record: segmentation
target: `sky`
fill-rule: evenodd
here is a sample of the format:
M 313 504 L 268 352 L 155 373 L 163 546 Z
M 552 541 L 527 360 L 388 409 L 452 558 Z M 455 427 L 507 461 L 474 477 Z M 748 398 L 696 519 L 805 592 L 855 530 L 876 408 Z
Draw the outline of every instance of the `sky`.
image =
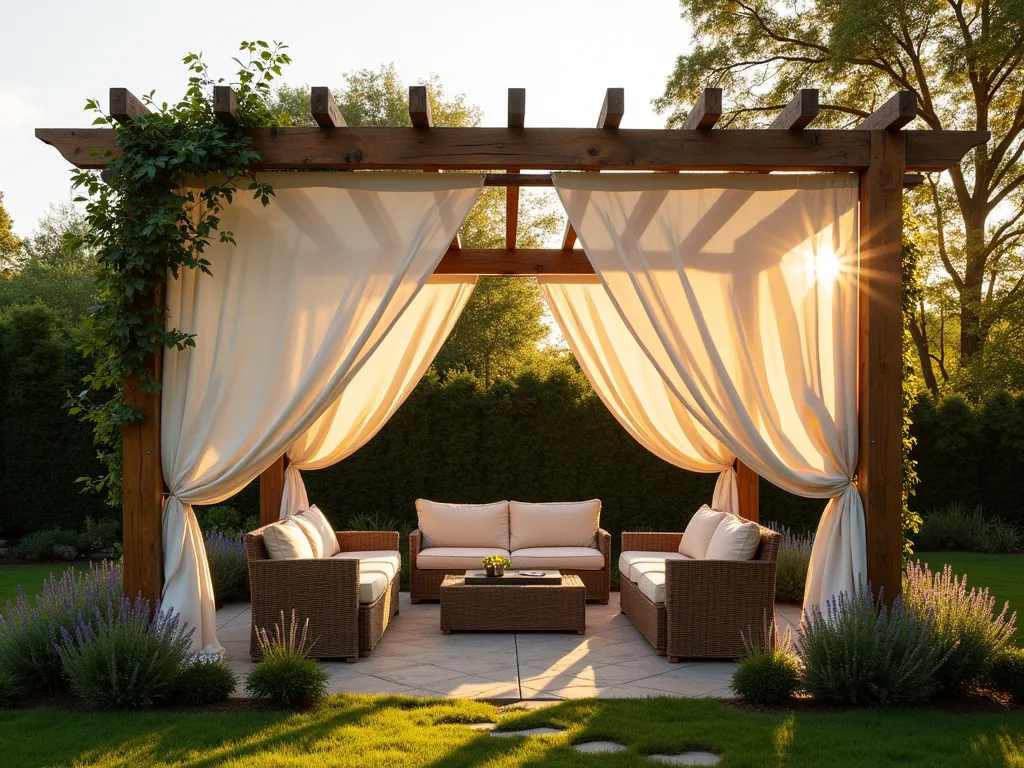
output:
M 483 125 L 505 125 L 508 87 L 526 87 L 526 126 L 593 127 L 607 87 L 624 87 L 626 106 L 622 127 L 662 127 L 665 120 L 650 107 L 689 40 L 688 26 L 680 19 L 678 0 L 519 0 L 510 4 L 467 0 L 377 0 L 369 2 L 226 0 L 192 5 L 164 0 L 76 0 L 40 0 L 4 4 L 5 44 L 0 50 L 0 188 L 17 235 L 29 236 L 49 205 L 70 199 L 69 167 L 57 151 L 34 138 L 35 127 L 66 128 L 89 126 L 93 117 L 83 110 L 86 97 L 99 98 L 106 108 L 109 87 L 126 87 L 138 96 L 155 89 L 157 100 L 178 100 L 188 78 L 180 59 L 188 52 L 202 52 L 216 76 L 231 77 L 239 41 L 249 39 L 277 40 L 287 44 L 294 63 L 283 72 L 284 83 L 339 86 L 345 72 L 392 62 L 408 85 L 435 72 L 448 94 L 463 93 L 484 111 Z

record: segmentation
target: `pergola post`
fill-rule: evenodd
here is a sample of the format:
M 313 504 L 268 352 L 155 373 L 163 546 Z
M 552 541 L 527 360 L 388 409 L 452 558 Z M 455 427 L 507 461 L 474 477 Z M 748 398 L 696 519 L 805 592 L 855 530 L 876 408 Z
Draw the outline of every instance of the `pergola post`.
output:
M 742 462 L 737 459 L 735 468 L 736 472 L 739 512 L 739 517 L 759 523 L 759 475 Z
M 895 598 L 901 591 L 902 549 L 902 335 L 902 245 L 903 225 L 902 194 L 906 155 L 906 134 L 898 131 L 871 130 L 870 165 L 860 173 L 860 266 L 858 356 L 859 379 L 858 394 L 859 440 L 858 488 L 865 508 L 868 580 L 876 594 L 882 589 L 887 602 Z
M 284 473 L 287 466 L 287 457 L 283 455 L 259 475 L 260 525 L 264 526 L 279 520 L 284 487 Z
M 132 599 L 139 593 L 153 605 L 161 598 L 163 582 L 162 551 L 162 517 L 164 486 L 161 462 L 161 396 L 159 392 L 145 392 L 139 376 L 129 376 L 123 382 L 123 395 L 126 406 L 136 408 L 142 412 L 142 418 L 129 424 L 123 431 L 122 456 L 123 568 L 123 592 Z M 162 353 L 156 352 L 147 364 L 158 382 L 162 377 Z M 163 302 L 163 285 L 154 292 L 152 301 L 159 307 Z

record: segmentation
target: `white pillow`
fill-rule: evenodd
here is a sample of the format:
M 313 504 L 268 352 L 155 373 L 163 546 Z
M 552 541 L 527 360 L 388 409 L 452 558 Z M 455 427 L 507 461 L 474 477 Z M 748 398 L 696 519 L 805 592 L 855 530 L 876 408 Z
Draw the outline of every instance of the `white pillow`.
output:
M 309 542 L 314 558 L 321 559 L 324 557 L 324 545 L 317 528 L 314 523 L 300 514 L 291 516 L 291 521 L 298 525 L 301 529 Z
M 320 553 L 317 557 L 329 558 L 340 552 L 340 546 L 333 527 L 324 514 L 316 505 L 311 505 L 309 509 L 300 513 L 296 517 L 311 524 L 316 532 L 316 537 L 320 544 Z M 313 546 L 314 551 L 318 548 Z
M 705 504 L 696 512 L 688 523 L 678 547 L 678 553 L 694 559 L 705 559 L 708 547 L 717 528 L 728 513 L 713 510 Z
M 736 516 L 730 514 L 725 517 L 715 531 L 707 550 L 706 555 L 706 560 L 723 560 L 740 561 L 751 560 L 757 551 L 760 541 L 760 529 L 758 524 L 751 521 L 746 521 Z
M 421 549 L 436 547 L 471 547 L 507 550 L 509 538 L 509 505 L 506 500 L 488 504 L 450 504 L 418 499 L 416 503 L 418 526 L 422 536 Z
M 306 559 L 314 559 L 314 554 L 309 539 L 301 526 L 292 517 L 268 526 L 264 530 L 264 545 L 270 558 L 274 560 L 299 558 Z
M 529 548 L 548 547 L 579 547 L 596 548 L 601 506 L 599 498 L 586 501 L 572 502 L 538 503 L 510 502 L 510 551 Z

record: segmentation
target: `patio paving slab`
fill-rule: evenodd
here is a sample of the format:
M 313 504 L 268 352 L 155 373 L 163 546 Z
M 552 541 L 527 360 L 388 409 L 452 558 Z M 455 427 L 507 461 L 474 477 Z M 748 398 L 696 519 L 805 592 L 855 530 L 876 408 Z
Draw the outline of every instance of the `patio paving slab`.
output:
M 618 593 L 613 593 L 608 605 L 587 605 L 587 634 L 523 632 L 466 632 L 441 635 L 438 603 L 410 604 L 408 593 L 400 594 L 400 609 L 370 657 L 361 657 L 354 665 L 335 660 L 324 664 L 330 676 L 328 692 L 402 694 L 410 696 L 472 698 L 519 702 L 531 707 L 573 698 L 732 697 L 729 685 L 736 663 L 729 661 L 697 661 L 672 664 L 658 655 L 619 608 Z M 231 603 L 217 610 L 218 637 L 225 650 L 225 662 L 239 677 L 239 695 L 244 695 L 244 677 L 253 666 L 249 657 L 250 611 L 247 603 Z M 779 604 L 776 619 L 781 630 L 799 623 L 799 606 Z

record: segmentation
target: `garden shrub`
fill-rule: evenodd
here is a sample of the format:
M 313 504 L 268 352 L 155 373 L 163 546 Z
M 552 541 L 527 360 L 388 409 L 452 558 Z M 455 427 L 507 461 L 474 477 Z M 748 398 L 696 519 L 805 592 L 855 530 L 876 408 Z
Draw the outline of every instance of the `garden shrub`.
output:
M 225 534 L 215 529 L 207 532 L 205 536 L 206 552 L 212 580 L 216 605 L 221 606 L 227 602 L 250 600 L 248 568 L 244 547 L 244 538 L 238 534 Z
M 324 696 L 329 675 L 320 663 L 307 657 L 313 645 L 308 639 L 309 620 L 305 622 L 299 635 L 294 609 L 291 615 L 290 629 L 286 629 L 283 610 L 280 624 L 275 624 L 273 636 L 269 636 L 265 628 L 257 628 L 257 638 L 263 659 L 249 672 L 246 682 L 246 691 L 251 697 L 264 700 L 281 707 L 300 707 L 312 705 Z
M 803 687 L 814 697 L 839 703 L 863 706 L 904 704 L 929 697 L 937 687 L 936 672 L 945 660 L 929 616 L 919 615 L 898 597 L 888 610 L 880 598 L 876 602 L 869 589 L 861 586 L 853 597 L 843 593 L 826 603 L 826 611 L 813 610 L 800 634 L 798 656 L 803 667 Z
M 1018 705 L 1024 704 L 1024 648 L 1008 647 L 993 662 L 990 674 L 990 682 L 999 690 L 1011 695 Z
M 177 614 L 161 611 L 158 603 L 153 612 L 148 601 L 139 596 L 133 602 L 123 595 L 106 614 L 98 609 L 90 616 L 82 618 L 72 631 L 62 627 L 59 651 L 65 675 L 75 696 L 91 707 L 101 709 L 144 709 L 171 698 L 181 670 L 189 659 L 192 630 L 181 625 Z
M 941 573 L 933 573 L 927 565 L 919 561 L 908 564 L 903 576 L 903 601 L 921 616 L 930 612 L 936 639 L 943 653 L 948 653 L 948 657 L 936 675 L 941 685 L 952 686 L 980 682 L 987 676 L 990 666 L 1008 645 L 1015 628 L 1016 613 L 1008 616 L 1009 604 L 1005 603 L 999 615 L 994 614 L 995 598 L 990 596 L 988 589 L 971 588 L 968 592 L 966 576 L 960 577 L 954 575 L 948 564 Z
M 202 706 L 225 701 L 236 689 L 237 682 L 234 674 L 220 658 L 197 658 L 180 669 L 175 683 L 173 699 L 178 703 L 191 706 Z
M 79 537 L 75 531 L 68 529 L 54 528 L 36 531 L 27 535 L 21 539 L 15 550 L 16 555 L 20 558 L 31 561 L 42 560 L 73 560 L 77 558 L 79 553 L 77 546 Z
M 801 674 L 799 661 L 793 651 L 792 635 L 789 631 L 780 639 L 774 624 L 766 628 L 763 636 L 774 638 L 769 646 L 748 644 L 744 637 L 745 653 L 732 677 L 731 688 L 736 694 L 747 701 L 760 706 L 781 706 L 787 703 L 799 686 Z
M 241 511 L 231 505 L 218 505 L 197 510 L 197 518 L 203 531 L 208 533 L 214 530 L 229 536 L 240 536 L 259 527 L 259 516 L 244 517 Z
M 63 683 L 62 663 L 57 647 L 61 640 L 61 628 L 75 628 L 80 615 L 92 616 L 98 611 L 106 615 L 122 594 L 121 569 L 117 566 L 105 561 L 99 564 L 91 564 L 87 570 L 66 570 L 59 579 L 53 573 L 43 584 L 42 593 L 31 600 L 20 586 L 15 602 L 8 601 L 0 622 L 0 665 L 23 687 L 31 690 L 59 688 Z
M 13 677 L 4 669 L 0 668 L 0 709 L 8 709 L 13 706 L 17 697 L 17 686 Z
M 1003 553 L 1019 551 L 1021 542 L 1020 530 L 1017 525 L 998 518 L 988 518 L 980 507 L 970 510 L 963 504 L 953 501 L 947 507 L 929 512 L 924 517 L 922 526 L 915 543 L 919 551 L 964 551 L 988 553 Z
M 409 521 L 400 521 L 397 517 L 377 511 L 372 513 L 363 512 L 352 515 L 348 518 L 347 529 L 354 531 L 398 531 L 401 539 L 406 538 L 412 529 Z
M 115 518 L 98 518 L 86 517 L 82 531 L 79 533 L 76 544 L 78 551 L 85 555 L 96 553 L 111 553 L 117 548 L 121 541 L 121 523 Z
M 807 575 L 814 538 L 813 534 L 800 535 L 792 533 L 787 527 L 767 522 L 766 526 L 779 532 L 781 537 L 780 547 L 778 555 L 775 597 L 777 601 L 802 603 Z

